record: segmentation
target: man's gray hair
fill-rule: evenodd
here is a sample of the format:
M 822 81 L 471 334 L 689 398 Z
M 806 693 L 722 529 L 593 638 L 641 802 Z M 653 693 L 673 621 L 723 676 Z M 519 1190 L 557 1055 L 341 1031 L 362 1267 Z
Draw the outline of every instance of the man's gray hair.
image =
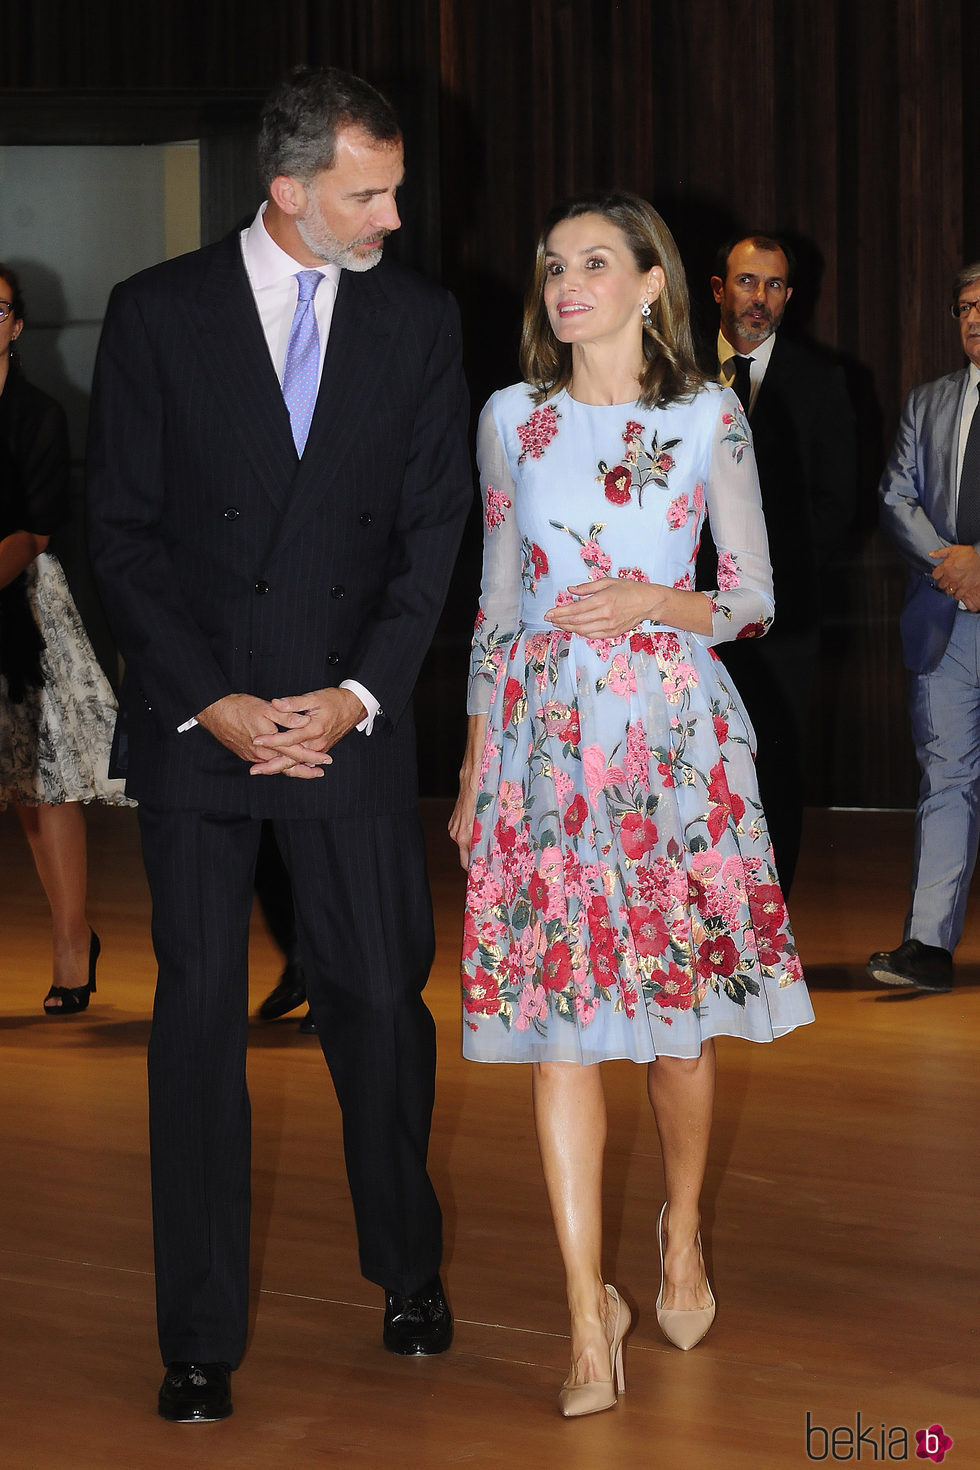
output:
M 953 284 L 951 302 L 953 306 L 957 305 L 962 291 L 980 280 L 980 262 L 976 262 L 966 266 L 958 272 Z
M 270 95 L 263 106 L 258 143 L 258 166 L 263 185 L 267 188 L 278 175 L 289 175 L 308 185 L 319 172 L 333 167 L 338 133 L 351 126 L 361 128 L 379 145 L 394 144 L 402 136 L 394 111 L 383 95 L 362 78 L 337 68 L 314 69 L 300 66 Z

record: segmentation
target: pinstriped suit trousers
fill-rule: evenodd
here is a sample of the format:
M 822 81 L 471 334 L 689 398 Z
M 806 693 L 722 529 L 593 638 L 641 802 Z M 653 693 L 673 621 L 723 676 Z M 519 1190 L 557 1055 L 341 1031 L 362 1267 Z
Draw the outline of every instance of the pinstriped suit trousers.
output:
M 159 1339 L 163 1361 L 238 1361 L 244 1352 L 248 1314 L 250 1111 L 245 1077 L 248 927 L 260 823 L 245 817 L 152 809 L 140 807 L 144 857 L 153 899 L 153 935 L 159 974 L 148 1056 L 153 1209 Z M 388 815 L 274 822 L 276 835 L 292 879 L 309 999 L 342 1112 L 345 1154 L 364 1276 L 388 1289 L 411 1294 L 438 1272 L 441 1258 L 441 1213 L 426 1167 L 435 1073 L 435 1027 L 422 996 L 435 949 L 422 834 L 415 811 Z

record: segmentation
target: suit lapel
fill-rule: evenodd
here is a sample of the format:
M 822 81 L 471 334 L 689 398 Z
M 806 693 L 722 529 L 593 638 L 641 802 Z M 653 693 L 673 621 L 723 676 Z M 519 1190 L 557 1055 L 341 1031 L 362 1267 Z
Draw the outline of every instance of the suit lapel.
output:
M 923 479 L 925 486 L 932 484 L 938 487 L 941 502 L 927 509 L 936 531 L 952 542 L 956 540 L 957 469 L 960 419 L 964 396 L 969 382 L 969 370 L 965 369 L 938 381 L 936 395 L 923 429 L 928 454 L 933 460 L 933 467 L 926 467 Z
M 289 418 L 242 262 L 239 234 L 235 232 L 217 245 L 201 286 L 196 311 L 197 349 L 215 395 L 224 409 L 228 428 L 235 434 L 255 466 L 260 482 L 279 506 L 286 505 L 297 470 L 297 458 L 291 434 Z

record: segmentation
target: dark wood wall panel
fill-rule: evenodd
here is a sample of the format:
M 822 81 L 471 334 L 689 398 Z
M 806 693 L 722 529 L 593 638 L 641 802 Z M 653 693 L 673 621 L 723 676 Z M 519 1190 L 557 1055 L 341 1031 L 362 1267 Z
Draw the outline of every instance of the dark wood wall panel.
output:
M 980 257 L 980 196 L 966 181 L 980 138 L 972 72 L 980 38 L 977 0 L 548 0 L 144 0 L 137 5 L 59 0 L 6 0 L 0 64 L 0 139 L 25 141 L 24 128 L 64 142 L 103 126 L 115 138 L 131 128 L 165 128 L 165 116 L 205 118 L 209 228 L 218 229 L 248 187 L 247 115 L 259 95 L 295 62 L 334 63 L 362 72 L 390 92 L 405 122 L 408 161 L 402 253 L 456 290 L 464 316 L 468 370 L 476 402 L 514 376 L 520 301 L 538 221 L 555 197 L 597 185 L 618 184 L 651 196 L 675 231 L 687 265 L 696 320 L 709 337 L 717 324 L 708 284 L 715 246 L 730 231 L 757 224 L 787 229 L 800 247 L 802 274 L 784 327 L 839 355 L 852 382 L 861 430 L 861 502 L 858 526 L 845 535 L 826 589 L 827 627 L 814 728 L 811 799 L 844 804 L 909 804 L 916 780 L 907 734 L 897 620 L 904 582 L 903 565 L 874 527 L 874 488 L 908 388 L 959 364 L 958 337 L 945 309 L 949 280 L 964 258 Z M 428 788 L 446 787 L 461 732 L 456 707 L 478 566 L 476 527 L 467 543 L 424 689 L 425 703 L 437 705 Z

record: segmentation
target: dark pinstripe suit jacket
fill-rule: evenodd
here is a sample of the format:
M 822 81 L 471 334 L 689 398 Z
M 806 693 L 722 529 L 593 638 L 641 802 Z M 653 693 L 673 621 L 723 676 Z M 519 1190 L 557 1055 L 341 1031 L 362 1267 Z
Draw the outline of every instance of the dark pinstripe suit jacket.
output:
M 295 453 L 286 409 L 246 277 L 237 233 L 217 244 L 150 269 L 117 286 L 109 303 L 96 366 L 89 451 L 89 504 L 92 557 L 126 667 L 117 744 L 132 796 L 156 806 L 296 817 L 389 810 L 415 801 L 411 692 L 441 608 L 472 490 L 466 439 L 466 394 L 461 372 L 458 314 L 449 294 L 389 260 L 363 274 L 342 271 L 313 424 L 302 460 Z M 379 699 L 384 713 L 370 738 L 353 731 L 334 749 L 334 763 L 317 782 L 248 775 L 248 767 L 199 727 L 178 735 L 176 727 L 225 694 L 244 691 L 266 698 L 334 685 L 355 677 Z

